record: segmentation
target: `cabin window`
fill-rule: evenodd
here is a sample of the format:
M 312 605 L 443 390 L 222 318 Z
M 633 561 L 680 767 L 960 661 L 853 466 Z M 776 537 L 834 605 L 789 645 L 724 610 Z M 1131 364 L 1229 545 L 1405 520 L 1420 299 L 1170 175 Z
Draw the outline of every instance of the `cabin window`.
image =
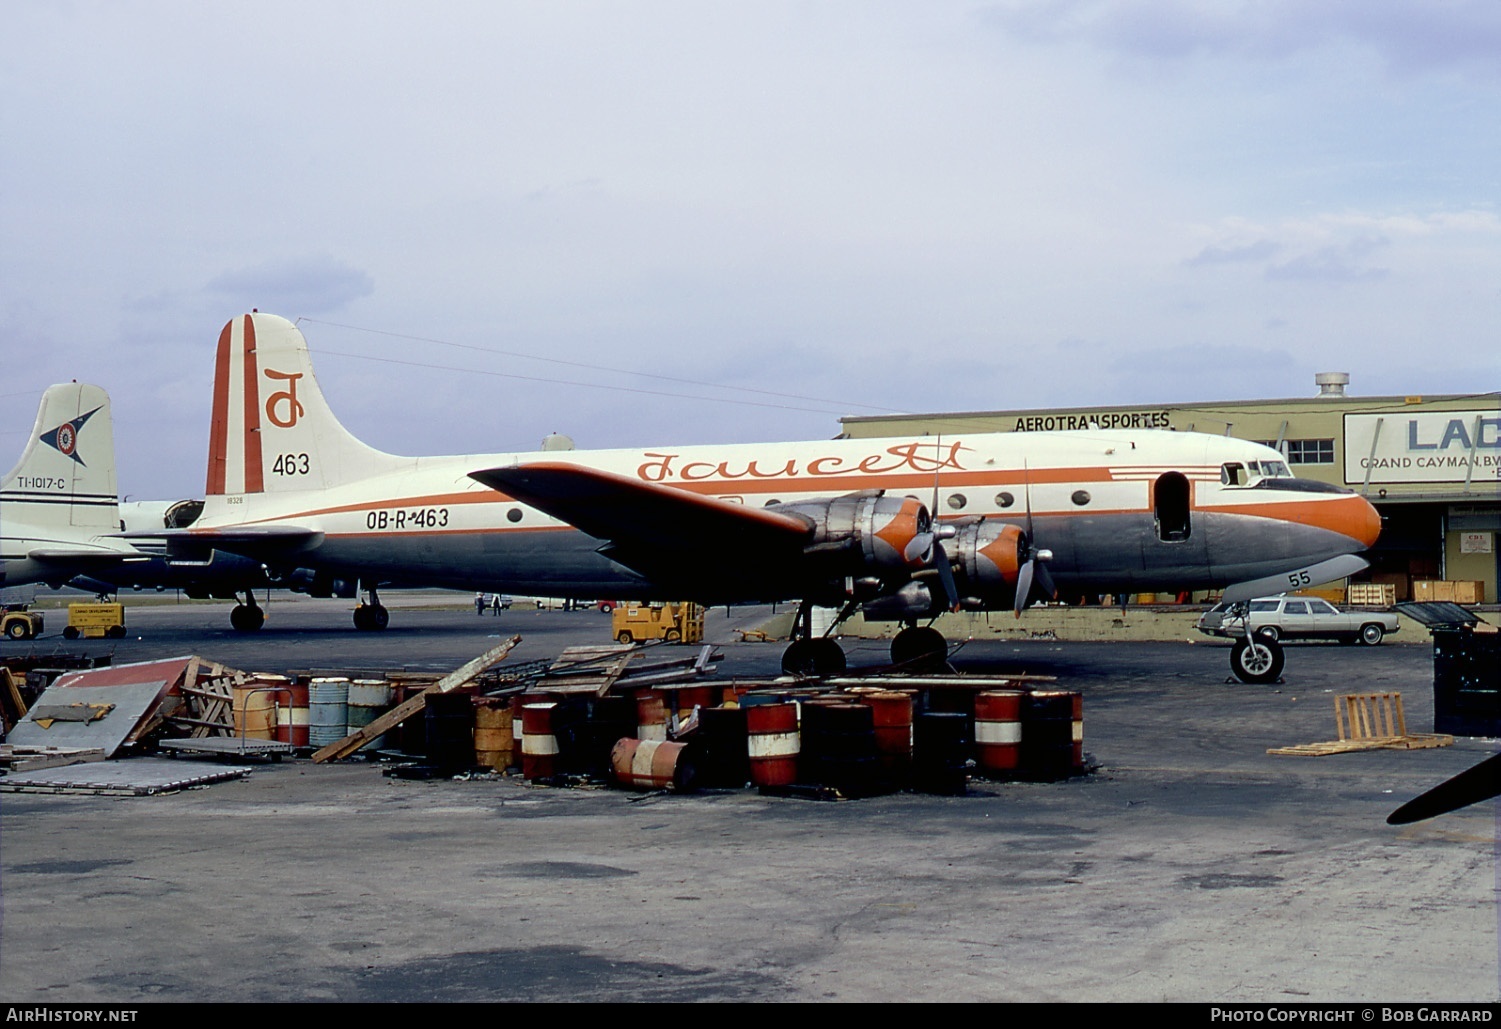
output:
M 507 511 L 507 519 L 513 523 L 518 522 L 522 519 L 523 515 L 521 509 L 517 508 L 512 508 Z
M 963 509 L 967 504 L 967 497 L 961 493 L 953 493 L 947 499 L 948 506 L 956 510 Z
M 1014 504 L 1015 498 L 1010 492 L 1002 491 L 996 495 L 995 500 L 998 507 L 1003 508 L 1009 508 Z
M 1189 481 L 1182 473 L 1168 472 L 1158 477 L 1154 486 L 1154 513 L 1158 537 L 1162 542 L 1182 542 L 1188 540 L 1191 534 Z
M 1092 499 L 1090 493 L 1084 490 L 1077 490 L 1071 495 L 1071 499 L 1074 504 L 1078 506 L 1086 506 Z

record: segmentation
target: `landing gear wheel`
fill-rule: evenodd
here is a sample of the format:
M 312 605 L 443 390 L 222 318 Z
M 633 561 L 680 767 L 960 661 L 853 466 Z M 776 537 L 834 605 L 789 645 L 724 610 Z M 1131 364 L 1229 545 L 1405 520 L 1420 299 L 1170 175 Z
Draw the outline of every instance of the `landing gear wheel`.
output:
M 1380 643 L 1384 637 L 1384 629 L 1378 624 L 1371 623 L 1363 626 L 1360 631 L 1360 642 L 1366 645 L 1374 646 Z
M 794 640 L 784 652 L 782 659 L 782 671 L 788 675 L 811 676 L 836 675 L 846 670 L 847 664 L 845 654 L 835 639 L 827 637 Z
M 353 615 L 353 621 L 356 628 L 361 631 L 377 631 L 384 630 L 389 622 L 389 612 L 384 606 L 377 604 L 360 604 L 355 609 Z
M 1230 660 L 1232 671 L 1239 680 L 1251 684 L 1263 684 L 1275 682 L 1281 675 L 1285 662 L 1284 650 L 1278 642 L 1262 637 L 1252 639 L 1236 638 L 1232 647 Z
M 238 632 L 251 632 L 258 631 L 264 624 L 264 611 L 257 606 L 249 606 L 241 604 L 232 609 L 230 619 L 232 627 Z
M 942 634 L 932 627 L 909 626 L 898 633 L 891 643 L 891 659 L 893 664 L 900 665 L 913 672 L 941 671 L 946 663 L 947 643 Z

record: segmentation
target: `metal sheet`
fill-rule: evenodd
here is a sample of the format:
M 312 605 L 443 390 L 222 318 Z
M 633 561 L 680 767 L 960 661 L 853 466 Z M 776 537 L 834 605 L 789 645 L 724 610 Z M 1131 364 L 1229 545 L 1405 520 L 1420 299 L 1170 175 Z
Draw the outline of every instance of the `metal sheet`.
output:
M 132 758 L 76 765 L 60 768 L 8 774 L 0 780 L 0 792 L 77 792 L 112 795 L 154 795 L 245 776 L 253 770 L 246 766 L 202 765 L 161 758 Z
M 145 715 L 155 706 L 167 683 L 159 680 L 99 687 L 53 685 L 43 692 L 33 707 L 33 711 L 74 704 L 115 706 L 104 717 L 92 722 L 54 722 L 46 728 L 34 721 L 30 713 L 9 733 L 8 742 L 18 746 L 94 748 L 103 749 L 106 755 L 113 755 Z

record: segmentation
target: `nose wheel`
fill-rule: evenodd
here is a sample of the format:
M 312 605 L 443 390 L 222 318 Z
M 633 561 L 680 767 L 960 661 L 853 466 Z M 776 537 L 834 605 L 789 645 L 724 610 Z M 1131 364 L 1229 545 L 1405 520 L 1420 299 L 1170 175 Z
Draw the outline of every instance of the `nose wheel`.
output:
M 1232 671 L 1239 680 L 1251 684 L 1265 684 L 1277 681 L 1284 669 L 1285 657 L 1282 645 L 1276 640 L 1264 635 L 1237 637 L 1232 647 L 1230 659 Z

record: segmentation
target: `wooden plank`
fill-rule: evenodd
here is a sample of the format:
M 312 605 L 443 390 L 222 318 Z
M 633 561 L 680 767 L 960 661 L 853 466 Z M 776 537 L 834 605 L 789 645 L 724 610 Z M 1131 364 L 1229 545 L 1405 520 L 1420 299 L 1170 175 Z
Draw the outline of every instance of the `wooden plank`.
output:
M 500 644 L 429 686 L 409 699 L 343 739 L 322 748 L 311 756 L 315 764 L 338 759 L 355 752 L 371 740 L 383 734 L 423 708 L 429 693 L 445 693 L 465 684 L 492 665 L 504 659 L 513 648 L 521 642 L 522 637 L 518 635 Z

